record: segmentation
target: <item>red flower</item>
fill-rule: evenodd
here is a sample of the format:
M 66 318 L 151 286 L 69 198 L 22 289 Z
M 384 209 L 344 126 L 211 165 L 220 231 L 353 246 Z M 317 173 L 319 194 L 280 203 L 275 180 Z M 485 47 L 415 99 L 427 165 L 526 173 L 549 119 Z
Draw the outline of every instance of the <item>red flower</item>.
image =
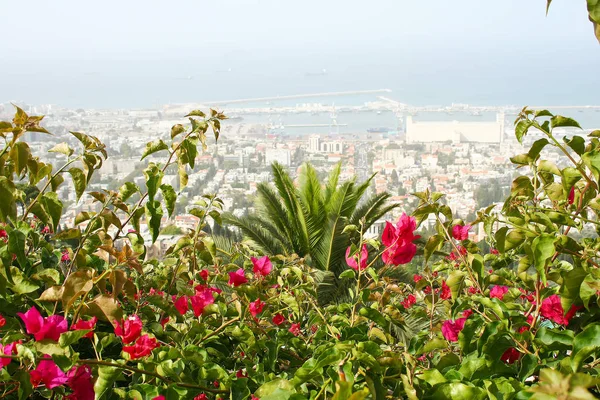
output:
M 403 301 L 401 303 L 404 307 L 405 309 L 409 309 L 410 307 L 416 303 L 416 297 L 413 295 L 411 294 L 407 296 L 407 298 Z
M 504 362 L 508 364 L 512 364 L 519 360 L 522 354 L 517 350 L 516 349 L 511 347 L 506 350 L 502 355 L 500 359 Z
M 260 400 L 260 398 L 256 396 L 253 394 L 252 393 L 250 400 Z
M 455 225 L 452 230 L 452 236 L 457 240 L 467 240 L 468 238 L 468 231 L 470 230 L 471 226 L 472 225 Z
M 573 204 L 575 199 L 575 186 L 572 186 L 569 192 L 568 197 L 568 204 Z
M 198 395 L 192 400 L 208 400 L 207 396 L 203 393 Z
M 259 299 L 258 299 L 249 304 L 249 310 L 253 317 L 255 317 L 262 312 L 263 309 L 265 305 L 266 304 Z
M 17 352 L 16 345 L 20 342 L 14 342 L 3 346 L 1 344 L 0 347 L 0 354 L 5 355 L 12 355 L 17 354 Z M 0 369 L 5 366 L 9 365 L 12 360 L 11 358 L 6 358 L 0 357 Z
M 205 269 L 204 269 L 199 272 L 200 277 L 205 281 L 207 281 L 209 276 L 209 271 Z
M 67 383 L 68 379 L 64 372 L 50 359 L 43 359 L 34 370 L 31 371 L 30 376 L 31 384 L 35 387 L 40 386 L 40 384 L 44 384 L 49 390 Z
M 465 321 L 466 323 L 466 318 L 459 318 L 454 321 L 450 320 L 443 321 L 442 329 L 442 333 L 446 340 L 453 342 L 458 341 L 458 336 L 464 327 Z
M 532 292 L 528 292 L 525 290 L 521 288 L 518 289 L 524 294 L 519 297 L 522 298 L 520 299 L 529 301 L 530 303 L 534 303 L 535 301 L 535 296 Z
M 449 287 L 444 280 L 442 283 L 442 289 L 441 293 L 440 298 L 446 300 L 451 298 L 451 291 Z
M 467 309 L 462 312 L 462 314 L 464 318 L 467 318 L 474 313 L 473 312 L 471 309 Z
M 387 247 L 382 256 L 383 261 L 387 264 L 397 265 L 409 263 L 415 255 L 417 249 L 413 241 L 421 237 L 413 234 L 416 229 L 416 221 L 414 217 L 409 217 L 404 212 L 395 226 L 387 221 L 382 237 L 382 243 Z
M 120 321 L 115 321 L 116 326 L 114 330 L 116 336 L 120 336 L 125 344 L 128 344 L 135 341 L 136 339 L 140 337 L 142 329 L 142 322 L 139 316 L 134 314 L 130 316 L 125 320 Z
M 146 356 L 151 354 L 152 350 L 160 346 L 155 338 L 151 338 L 147 334 L 140 337 L 133 345 L 129 346 L 124 346 L 123 351 L 129 354 L 132 359 L 138 359 Z
M 416 273 L 413 277 L 414 282 L 417 283 L 424 278 L 423 277 L 423 276 L 417 274 Z
M 241 268 L 234 272 L 229 272 L 229 284 L 235 287 L 239 286 L 248 282 L 247 278 L 245 276 L 244 270 Z
M 247 372 L 246 374 L 242 369 L 239 369 L 236 373 L 236 377 L 239 378 L 247 378 L 248 376 Z
M 346 262 L 349 267 L 357 271 L 360 269 L 362 271 L 367 267 L 368 253 L 366 244 L 363 244 L 362 248 L 359 255 L 358 253 L 351 255 L 351 247 L 348 247 L 345 256 Z M 357 260 L 360 256 L 360 268 Z
M 66 332 L 68 329 L 68 323 L 62 316 L 54 315 L 44 318 L 35 307 L 31 307 L 26 313 L 16 313 L 23 321 L 25 325 L 27 333 L 34 335 L 35 340 L 39 341 L 45 339 L 50 339 L 54 341 L 58 341 L 60 334 Z
M 175 307 L 180 314 L 183 315 L 188 311 L 189 307 L 188 301 L 188 297 L 184 295 L 180 297 L 177 299 L 175 295 L 173 295 L 172 298 Z
M 517 332 L 522 333 L 529 330 L 533 321 L 533 314 L 532 316 L 531 314 L 527 316 L 527 324 L 529 325 L 525 325 L 519 328 Z
M 49 226 L 45 225 L 41 231 L 42 234 L 48 234 L 52 233 L 52 232 Z
M 6 320 L 1 314 L 0 316 L 0 328 L 4 326 L 6 324 Z
M 216 380 L 213 382 L 213 386 L 216 388 L 219 388 L 220 386 L 220 384 L 218 380 Z
M 163 329 L 164 329 L 165 325 L 169 322 L 170 318 L 171 317 L 168 316 L 164 317 L 164 318 L 160 320 L 160 323 Z
M 8 236 L 7 232 L 5 231 L 7 230 L 1 229 L 0 230 L 0 239 L 6 239 Z
M 558 295 L 554 294 L 543 300 L 540 310 L 540 314 L 544 317 L 558 324 L 566 326 L 569 324 L 570 320 L 575 314 L 579 307 L 572 305 L 569 311 L 565 314 L 564 310 L 562 306 L 560 297 Z
M 204 287 L 200 292 L 196 286 L 196 295 L 190 297 L 192 307 L 195 317 L 201 316 L 206 306 L 213 304 L 214 302 L 213 289 Z
M 165 396 L 161 395 L 155 397 L 151 400 L 166 400 Z
M 475 287 L 469 287 L 468 289 L 468 293 L 471 294 L 475 294 L 479 292 L 479 290 Z
M 298 323 L 293 323 L 289 329 L 289 332 L 293 334 L 295 336 L 299 336 L 301 332 L 300 331 L 300 324 Z
M 61 260 L 62 262 L 66 262 L 70 261 L 70 256 L 68 250 L 64 250 L 62 253 Z
M 493 287 L 490 291 L 490 298 L 498 298 L 499 300 L 503 300 L 504 295 L 508 292 L 509 288 L 505 286 L 502 286 L 498 285 Z
M 278 313 L 279 314 L 274 315 L 272 319 L 273 324 L 277 325 L 278 326 L 285 322 L 286 319 L 285 318 L 283 315 Z
M 431 286 L 426 286 L 428 287 L 425 287 L 423 291 L 424 291 L 425 294 L 430 294 L 431 292 Z
M 92 376 L 90 367 L 86 365 L 81 365 L 77 367 L 73 367 L 67 374 L 68 381 L 67 385 L 72 389 L 73 393 L 66 398 L 76 400 L 94 400 L 95 394 L 93 386 Z
M 92 338 L 93 336 L 93 331 L 97 322 L 97 317 L 93 316 L 90 320 L 86 321 L 79 319 L 76 323 L 71 325 L 71 330 L 92 330 L 83 337 L 87 338 Z
M 254 257 L 250 257 L 253 265 L 253 273 L 258 277 L 264 277 L 271 273 L 272 269 L 272 264 L 268 256 L 264 256 L 259 259 Z
M 497 249 L 493 248 L 491 249 L 490 250 L 490 254 L 497 255 L 499 254 L 499 251 Z

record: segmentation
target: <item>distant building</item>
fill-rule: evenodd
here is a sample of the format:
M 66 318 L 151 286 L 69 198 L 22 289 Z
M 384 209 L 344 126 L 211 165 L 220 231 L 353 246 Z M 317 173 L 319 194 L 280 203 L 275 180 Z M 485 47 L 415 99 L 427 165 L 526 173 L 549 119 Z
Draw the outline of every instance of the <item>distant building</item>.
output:
M 420 143 L 443 142 L 451 141 L 455 143 L 467 142 L 490 143 L 502 143 L 504 134 L 504 113 L 498 113 L 496 121 L 490 122 L 462 122 L 456 121 L 414 122 L 411 116 L 407 117 L 406 124 L 406 139 L 407 143 Z
M 265 161 L 268 166 L 274 162 L 277 162 L 285 166 L 289 166 L 291 163 L 291 154 L 289 149 L 285 149 L 270 148 L 272 149 L 266 149 L 265 154 Z
M 308 153 L 330 153 L 343 154 L 343 141 L 338 139 L 334 140 L 330 140 L 326 141 L 321 139 L 320 135 L 310 135 L 309 138 Z

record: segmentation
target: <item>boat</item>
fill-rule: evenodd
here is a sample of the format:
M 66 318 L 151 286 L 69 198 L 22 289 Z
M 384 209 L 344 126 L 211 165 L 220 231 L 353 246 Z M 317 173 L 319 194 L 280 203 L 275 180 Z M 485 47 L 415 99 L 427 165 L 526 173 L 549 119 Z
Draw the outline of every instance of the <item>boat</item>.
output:
M 374 128 L 368 128 L 367 131 L 369 133 L 386 133 L 393 129 L 386 127 L 376 127 Z

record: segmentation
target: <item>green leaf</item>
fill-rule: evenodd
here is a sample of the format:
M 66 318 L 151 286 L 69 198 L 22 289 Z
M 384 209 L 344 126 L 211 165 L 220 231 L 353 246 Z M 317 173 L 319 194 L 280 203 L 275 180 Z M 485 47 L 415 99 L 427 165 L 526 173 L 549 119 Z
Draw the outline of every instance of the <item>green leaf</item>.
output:
M 84 172 L 78 168 L 70 168 L 68 171 L 72 178 L 76 194 L 77 200 L 79 200 L 84 192 L 86 187 L 86 180 Z
M 171 129 L 171 139 L 175 138 L 178 135 L 186 131 L 184 126 L 180 124 L 175 124 Z
M 195 164 L 195 159 L 197 155 L 197 149 L 196 145 L 192 140 L 191 138 L 186 138 L 181 144 L 181 148 L 184 152 L 186 158 L 186 162 L 190 165 L 191 168 L 194 168 Z
M 202 117 L 206 117 L 206 115 L 203 111 L 199 110 L 194 110 L 189 113 L 190 114 L 185 115 L 185 117 L 197 116 Z
M 19 176 L 26 169 L 27 163 L 31 157 L 30 148 L 26 142 L 15 142 L 10 151 L 10 156 L 15 166 L 15 171 Z
M 152 236 L 152 243 L 154 243 L 158 237 L 160 231 L 161 221 L 163 214 L 163 212 L 160 201 L 147 201 L 145 208 L 146 217 L 148 222 L 148 227 Z
M 574 371 L 578 371 L 581 366 L 586 359 L 600 350 L 600 324 L 596 323 L 586 327 L 582 332 L 575 336 L 573 343 L 573 347 L 571 359 L 571 365 Z
M 8 222 L 11 218 L 13 221 L 16 217 L 16 204 L 14 196 L 15 192 L 15 187 L 12 181 L 11 181 L 4 176 L 0 176 L 0 214 L 1 222 Z
M 600 179 L 600 151 L 594 150 L 589 152 L 584 153 L 581 157 L 582 160 L 588 167 L 592 172 L 597 181 Z
M 517 123 L 517 124 L 515 128 L 515 134 L 517 139 L 521 144 L 523 138 L 527 133 L 529 129 L 532 125 L 532 121 L 526 120 L 522 120 Z
M 146 178 L 146 182 L 148 197 L 149 201 L 153 201 L 159 187 L 160 187 L 164 173 L 154 164 L 150 164 L 144 171 L 144 174 Z
M 545 269 L 547 261 L 553 256 L 556 251 L 555 246 L 556 236 L 547 234 L 543 234 L 536 238 L 535 238 L 532 244 L 533 259 L 535 267 L 538 272 L 543 283 L 546 284 L 546 273 Z
M 165 201 L 165 206 L 168 212 L 170 218 L 173 214 L 175 209 L 175 205 L 177 197 L 176 193 L 171 185 L 166 184 L 162 184 L 160 187 Z
M 141 160 L 142 160 L 146 157 L 154 153 L 165 150 L 168 150 L 168 147 L 166 143 L 165 143 L 160 139 L 157 140 L 152 142 L 147 143 L 146 147 L 143 153 Z
M 140 191 L 139 187 L 134 183 L 132 182 L 125 182 L 119 189 L 119 195 L 120 199 L 124 202 L 128 200 L 132 195 Z
M 444 243 L 445 239 L 443 235 L 434 235 L 430 237 L 429 238 L 424 248 L 424 254 L 425 262 L 427 262 L 431 256 L 432 255 L 437 251 L 438 251 L 443 243 Z
M 574 136 L 574 137 L 570 139 L 570 140 L 565 137 L 564 139 L 565 143 L 579 155 L 583 154 L 585 150 L 585 141 L 582 137 L 578 136 Z
M 112 387 L 115 381 L 121 376 L 122 370 L 116 367 L 106 366 L 100 366 L 98 369 L 98 377 L 94 385 L 94 391 L 96 395 L 96 399 L 102 398 Z
M 16 258 L 22 270 L 26 270 L 28 267 L 28 262 L 25 253 L 25 249 L 26 237 L 24 233 L 19 230 L 15 229 L 9 233 L 8 244 L 8 251 L 16 256 Z
M 59 200 L 58 195 L 54 192 L 48 192 L 43 195 L 41 200 L 44 205 L 46 210 L 49 215 L 52 222 L 52 227 L 54 232 L 56 231 L 59 224 L 62 213 L 63 203 Z
M 570 349 L 573 343 L 574 335 L 573 331 L 567 330 L 550 329 L 545 327 L 541 327 L 536 334 L 535 341 L 538 345 L 543 345 L 546 349 L 551 350 L 565 350 Z
M 61 334 L 59 338 L 59 342 L 58 342 L 61 347 L 68 347 L 82 338 L 88 333 L 91 331 L 89 330 L 75 330 L 71 331 L 68 331 Z
M 16 294 L 24 294 L 31 293 L 39 289 L 40 285 L 36 283 L 29 279 L 29 277 L 23 274 L 21 270 L 15 267 L 11 266 L 10 269 L 10 275 L 13 281 L 13 284 L 11 288 Z
M 433 393 L 431 398 L 435 400 L 459 400 L 463 399 L 476 400 L 482 400 L 487 398 L 487 393 L 482 389 L 459 382 L 449 382 L 438 385 Z
M 528 155 L 532 160 L 536 160 L 543 149 L 549 142 L 545 137 L 534 142 L 528 153 Z
M 56 145 L 47 152 L 51 152 L 60 153 L 69 156 L 71 156 L 74 152 L 74 150 L 66 143 L 61 143 Z
M 389 326 L 389 323 L 382 314 L 378 311 L 372 308 L 368 307 L 364 307 L 360 309 L 359 313 L 360 315 L 369 319 L 372 321 L 377 323 L 381 327 L 385 329 Z
M 551 118 L 551 126 L 552 128 L 561 127 L 576 127 L 580 129 L 582 129 L 578 122 L 574 119 L 558 115 Z
M 354 279 L 355 277 L 355 271 L 352 269 L 347 269 L 339 275 L 339 279 Z

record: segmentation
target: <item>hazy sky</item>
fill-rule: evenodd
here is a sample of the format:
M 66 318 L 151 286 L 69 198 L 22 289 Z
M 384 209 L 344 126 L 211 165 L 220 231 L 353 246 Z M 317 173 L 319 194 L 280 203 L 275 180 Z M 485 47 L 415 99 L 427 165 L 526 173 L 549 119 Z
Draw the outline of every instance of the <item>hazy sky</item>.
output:
M 545 17 L 545 0 L 361 0 L 279 0 L 161 1 L 107 0 L 95 2 L 76 0 L 56 0 L 18 1 L 0 0 L 3 34 L 0 44 L 0 102 L 12 99 L 29 101 L 94 105 L 93 91 L 100 107 L 123 100 L 145 106 L 148 102 L 185 101 L 177 91 L 169 94 L 170 81 L 187 77 L 206 80 L 230 79 L 217 73 L 230 70 L 244 72 L 231 78 L 237 87 L 219 91 L 213 81 L 206 85 L 206 98 L 272 94 L 276 89 L 263 87 L 270 84 L 282 86 L 275 94 L 302 93 L 303 82 L 288 87 L 289 80 L 323 68 L 340 73 L 320 89 L 358 89 L 375 88 L 368 85 L 386 83 L 370 75 L 408 77 L 406 85 L 399 81 L 383 87 L 403 88 L 417 82 L 442 78 L 452 81 L 479 70 L 490 71 L 478 79 L 486 82 L 499 74 L 507 81 L 538 72 L 531 90 L 540 90 L 544 81 L 559 81 L 564 84 L 568 76 L 573 76 L 576 91 L 599 85 L 600 49 L 587 18 L 584 0 L 555 0 L 549 15 Z M 153 92 L 147 88 L 152 80 L 157 89 Z M 131 95 L 131 91 L 139 91 L 139 99 Z M 124 98 L 119 88 L 129 93 Z

